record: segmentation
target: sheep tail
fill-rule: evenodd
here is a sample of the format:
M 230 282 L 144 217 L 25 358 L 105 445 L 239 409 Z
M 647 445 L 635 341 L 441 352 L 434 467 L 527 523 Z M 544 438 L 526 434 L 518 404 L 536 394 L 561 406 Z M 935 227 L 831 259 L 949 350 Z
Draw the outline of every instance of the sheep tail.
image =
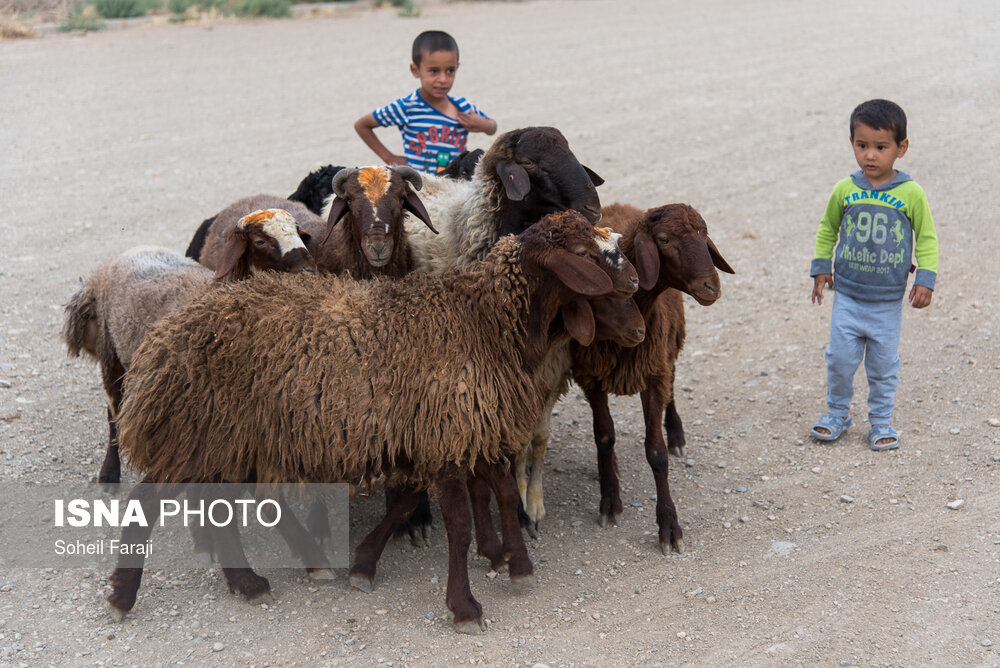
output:
M 98 349 L 99 328 L 96 305 L 97 298 L 92 287 L 89 283 L 84 283 L 72 296 L 65 308 L 65 320 L 62 335 L 70 356 L 79 356 L 83 350 L 96 358 Z

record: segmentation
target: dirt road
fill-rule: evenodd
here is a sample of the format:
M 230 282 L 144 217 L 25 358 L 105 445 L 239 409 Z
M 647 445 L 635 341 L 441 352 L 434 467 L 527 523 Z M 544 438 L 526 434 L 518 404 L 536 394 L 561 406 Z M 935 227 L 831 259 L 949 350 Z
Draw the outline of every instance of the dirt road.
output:
M 614 401 L 626 514 L 617 528 L 598 528 L 596 468 L 588 408 L 575 389 L 557 408 L 549 460 L 543 533 L 529 548 L 539 581 L 533 592 L 518 595 L 478 557 L 469 568 L 490 628 L 479 638 L 454 634 L 444 602 L 446 540 L 439 520 L 429 549 L 391 544 L 371 595 L 350 588 L 343 577 L 324 587 L 302 580 L 299 570 L 266 571 L 278 602 L 264 610 L 229 594 L 218 571 L 149 572 L 132 617 L 115 625 L 104 608 L 107 572 L 80 571 L 0 571 L 0 665 L 446 665 L 475 662 L 503 665 L 998 665 L 1000 661 L 1000 302 L 996 108 L 1000 107 L 1000 16 L 992 0 L 902 2 L 591 0 L 511 3 L 431 3 L 413 20 L 388 10 L 350 12 L 320 19 L 150 27 L 0 43 L 0 313 L 0 480 L 62 481 L 95 475 L 107 432 L 97 367 L 66 356 L 59 339 L 63 305 L 80 279 L 111 255 L 142 242 L 183 250 L 200 221 L 241 196 L 259 192 L 287 195 L 307 172 L 325 163 L 369 164 L 375 160 L 351 129 L 355 118 L 415 87 L 407 69 L 409 43 L 418 31 L 438 27 L 456 35 L 463 60 L 454 92 L 470 98 L 507 128 L 550 124 L 564 131 L 577 155 L 605 178 L 601 199 L 651 206 L 682 200 L 702 211 L 714 240 L 738 273 L 723 277 L 723 298 L 707 309 L 688 300 L 688 339 L 678 372 L 678 402 L 689 439 L 689 462 L 671 461 L 671 486 L 685 532 L 687 555 L 664 558 L 656 548 L 652 479 L 643 455 L 641 410 L 635 397 Z M 834 183 L 855 169 L 846 122 L 853 105 L 874 96 L 897 100 L 909 114 L 910 151 L 898 164 L 928 191 L 943 253 L 934 304 L 922 312 L 906 307 L 896 422 L 904 437 L 899 451 L 872 454 L 864 440 L 866 384 L 858 374 L 853 427 L 835 446 L 810 441 L 807 428 L 824 410 L 828 306 L 810 306 L 808 269 L 818 220 Z M 357 540 L 380 506 L 357 504 L 352 522 Z

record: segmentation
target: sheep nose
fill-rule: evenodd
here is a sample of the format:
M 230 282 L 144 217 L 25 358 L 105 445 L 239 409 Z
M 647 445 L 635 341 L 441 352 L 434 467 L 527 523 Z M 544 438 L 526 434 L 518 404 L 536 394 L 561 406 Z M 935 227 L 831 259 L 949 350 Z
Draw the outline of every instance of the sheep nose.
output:
M 635 329 L 634 335 L 637 341 L 641 343 L 645 338 L 645 326 L 640 326 Z

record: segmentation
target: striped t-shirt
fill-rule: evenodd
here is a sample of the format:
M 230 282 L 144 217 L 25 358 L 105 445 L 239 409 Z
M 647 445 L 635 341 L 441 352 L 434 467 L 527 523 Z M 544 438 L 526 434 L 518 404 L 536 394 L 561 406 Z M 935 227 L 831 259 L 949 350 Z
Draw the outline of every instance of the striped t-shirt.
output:
M 399 127 L 402 135 L 405 156 L 410 165 L 418 170 L 431 173 L 442 171 L 452 159 L 466 147 L 468 132 L 456 119 L 445 115 L 427 103 L 417 91 L 372 112 L 374 118 L 383 128 L 392 125 Z M 453 104 L 462 112 L 486 115 L 465 98 L 448 96 Z

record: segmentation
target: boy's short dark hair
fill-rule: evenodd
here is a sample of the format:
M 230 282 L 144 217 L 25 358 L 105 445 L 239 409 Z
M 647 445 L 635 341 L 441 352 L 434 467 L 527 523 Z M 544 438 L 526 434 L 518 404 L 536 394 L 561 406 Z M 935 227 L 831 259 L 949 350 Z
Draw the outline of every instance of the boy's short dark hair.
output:
M 458 56 L 459 51 L 457 43 L 447 32 L 433 30 L 423 32 L 416 37 L 412 46 L 412 60 L 413 64 L 419 67 L 423 52 L 432 53 L 439 51 L 454 52 Z
M 905 114 L 901 107 L 893 102 L 882 99 L 874 99 L 862 103 L 853 110 L 850 119 L 850 131 L 853 139 L 856 123 L 861 123 L 875 130 L 882 130 L 887 129 L 893 131 L 895 143 L 900 144 L 907 136 L 907 123 Z

